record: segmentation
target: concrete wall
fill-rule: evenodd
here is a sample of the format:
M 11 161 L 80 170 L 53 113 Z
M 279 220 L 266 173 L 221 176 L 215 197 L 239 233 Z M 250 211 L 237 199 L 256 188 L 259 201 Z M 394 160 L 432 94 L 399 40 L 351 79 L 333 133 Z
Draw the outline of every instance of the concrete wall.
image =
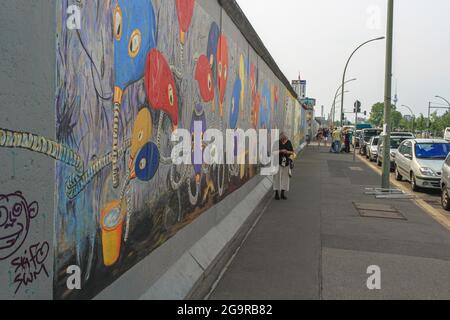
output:
M 6 132 L 0 129 L 0 299 L 47 299 L 52 297 L 53 269 L 53 232 L 55 173 L 55 163 L 43 155 L 15 148 L 1 148 L 12 141 L 12 136 L 6 136 Z M 34 1 L 18 0 L 16 1 L 3 1 L 0 16 L 1 39 L 0 44 L 0 89 L 1 105 L 0 128 L 8 128 L 23 132 L 30 131 L 55 140 L 55 118 L 54 107 L 56 82 L 55 77 L 56 54 L 55 47 L 55 5 L 53 1 L 41 0 Z M 25 135 L 17 134 L 16 139 L 20 139 Z
M 17 203 L 23 206 L 30 221 L 29 233 L 23 244 L 15 243 L 17 251 L 2 260 L 0 251 L 1 282 L 8 283 L 8 289 L 0 289 L 0 296 L 6 298 L 102 299 L 165 298 L 185 298 L 216 262 L 270 189 L 270 180 L 259 176 L 259 166 L 191 166 L 173 166 L 168 158 L 173 148 L 170 138 L 175 127 L 191 129 L 194 120 L 223 132 L 227 129 L 278 128 L 291 136 L 296 148 L 300 148 L 305 136 L 304 113 L 287 82 L 249 25 L 234 24 L 241 12 L 231 0 L 225 8 L 213 0 L 140 0 L 80 1 L 60 0 L 53 6 L 43 1 L 33 2 L 31 10 L 27 1 L 14 2 L 1 23 L 15 35 L 2 39 L 1 84 L 2 96 L 6 97 L 6 121 L 0 122 L 0 160 L 10 165 L 1 167 L 0 205 L 8 208 L 8 216 L 13 217 Z M 16 263 L 31 254 L 41 272 L 32 282 L 17 288 L 17 281 L 23 273 Z M 81 28 L 68 28 L 66 21 L 74 16 L 66 9 L 74 3 L 79 5 Z M 71 278 L 67 271 L 71 266 L 80 269 L 80 289 L 68 288 L 67 281 Z M 0 239 L 7 237 L 9 228 L 0 221 Z M 24 26 L 22 21 L 31 21 L 31 26 Z

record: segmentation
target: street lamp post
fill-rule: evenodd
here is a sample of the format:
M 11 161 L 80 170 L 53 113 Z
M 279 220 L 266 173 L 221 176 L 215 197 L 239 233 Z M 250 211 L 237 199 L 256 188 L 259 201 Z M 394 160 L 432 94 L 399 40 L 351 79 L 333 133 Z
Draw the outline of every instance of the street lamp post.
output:
M 446 102 L 450 108 L 450 102 L 448 100 L 441 96 L 437 95 L 435 97 L 440 99 Z
M 334 122 L 335 118 L 336 108 L 335 109 L 336 104 L 341 102 L 341 100 L 337 100 L 337 98 L 341 96 L 343 94 L 339 92 L 335 98 L 333 103 L 333 107 L 332 108 L 334 113 L 333 114 L 333 125 L 334 127 Z M 350 93 L 350 90 L 345 90 L 344 93 Z
M 342 81 L 341 91 L 342 91 L 341 110 L 341 128 L 343 123 L 344 101 L 344 97 L 345 83 L 346 72 L 351 59 L 358 50 L 365 45 L 371 42 L 372 42 L 385 39 L 385 37 L 380 37 L 378 38 L 372 39 L 367 41 L 363 43 L 354 50 L 348 59 L 344 70 Z
M 448 106 L 449 107 L 433 106 L 432 107 L 432 102 L 429 102 L 428 110 L 427 127 L 427 137 L 429 137 L 431 129 L 431 109 L 446 109 L 450 108 L 450 102 L 442 96 L 436 95 L 435 97 L 440 99 L 444 101 Z
M 342 83 L 336 91 L 332 107 L 333 111 L 333 118 L 332 116 L 333 125 L 334 127 L 335 119 L 335 112 L 336 100 L 339 95 L 340 97 L 339 91 L 340 91 L 342 87 Z M 358 80 L 355 78 L 354 78 L 346 81 L 345 80 L 345 84 Z
M 382 182 L 382 189 L 390 189 L 390 161 L 386 161 L 390 158 L 390 151 L 389 147 L 390 143 L 391 127 L 392 90 L 392 67 L 393 31 L 394 9 L 394 0 L 388 0 L 387 25 L 387 32 L 385 76 L 385 88 L 384 111 L 384 140 L 383 157 L 384 161 L 383 160 Z

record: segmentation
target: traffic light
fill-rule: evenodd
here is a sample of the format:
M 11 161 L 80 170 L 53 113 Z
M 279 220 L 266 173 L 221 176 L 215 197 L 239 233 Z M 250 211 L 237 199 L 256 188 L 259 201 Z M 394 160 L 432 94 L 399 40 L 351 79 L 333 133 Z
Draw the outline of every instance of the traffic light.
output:
M 357 100 L 354 105 L 354 112 L 357 113 L 361 113 L 361 106 L 362 106 L 361 102 Z

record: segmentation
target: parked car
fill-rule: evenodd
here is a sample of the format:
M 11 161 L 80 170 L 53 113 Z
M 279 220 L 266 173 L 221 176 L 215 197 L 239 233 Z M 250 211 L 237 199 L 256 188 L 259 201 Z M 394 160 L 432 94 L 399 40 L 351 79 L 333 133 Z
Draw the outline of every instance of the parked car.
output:
M 378 146 L 380 138 L 379 136 L 375 136 L 374 138 L 373 136 L 368 144 L 367 149 L 368 151 L 366 157 L 372 162 L 377 161 L 378 153 Z
M 391 171 L 394 171 L 395 167 L 395 161 L 396 153 L 402 142 L 409 139 L 412 139 L 407 136 L 395 136 L 395 135 L 390 137 L 390 152 L 389 150 L 390 157 L 390 167 Z M 378 145 L 377 152 L 378 156 L 376 160 L 379 167 L 380 166 L 381 167 L 384 161 L 384 155 L 383 151 L 384 147 L 384 135 L 380 135 L 380 141 Z
M 441 189 L 442 168 L 445 161 L 450 152 L 450 143 L 445 140 L 439 139 L 411 139 L 403 142 L 400 146 L 395 156 L 395 178 L 400 181 L 404 179 L 410 182 L 413 191 L 417 191 L 421 188 L 434 189 Z
M 360 139 L 362 131 L 363 130 L 356 130 L 354 137 L 353 135 L 353 139 L 352 143 L 355 148 L 359 148 L 360 146 Z
M 450 141 L 450 128 L 446 128 L 444 132 L 444 140 Z
M 382 129 L 363 129 L 361 134 L 360 143 L 360 155 L 365 155 L 367 154 L 367 150 L 366 147 L 372 137 L 377 136 L 378 136 L 382 133 Z
M 406 137 L 411 139 L 415 139 L 416 137 L 413 133 L 409 132 L 391 132 L 391 137 Z
M 450 154 L 449 154 L 446 159 L 443 166 L 442 170 L 441 185 L 442 194 L 441 199 L 442 206 L 445 210 L 450 211 Z

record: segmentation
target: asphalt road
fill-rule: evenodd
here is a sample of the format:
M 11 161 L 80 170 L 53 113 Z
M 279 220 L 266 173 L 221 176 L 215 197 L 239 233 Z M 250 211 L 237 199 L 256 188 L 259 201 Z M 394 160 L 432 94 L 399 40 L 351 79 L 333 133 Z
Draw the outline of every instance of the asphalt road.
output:
M 266 300 L 289 299 L 450 299 L 450 229 L 446 226 L 447 214 L 422 201 L 428 199 L 439 200 L 439 194 L 424 193 L 412 200 L 378 200 L 372 195 L 365 195 L 366 187 L 377 187 L 382 181 L 378 170 L 360 157 L 353 163 L 353 155 L 328 153 L 328 148 L 309 146 L 297 161 L 288 201 L 272 201 L 233 259 L 226 268 L 210 295 L 210 299 Z M 360 205 L 382 210 L 368 213 L 384 217 L 363 217 L 357 209 Z M 399 219 L 392 219 L 393 211 Z

